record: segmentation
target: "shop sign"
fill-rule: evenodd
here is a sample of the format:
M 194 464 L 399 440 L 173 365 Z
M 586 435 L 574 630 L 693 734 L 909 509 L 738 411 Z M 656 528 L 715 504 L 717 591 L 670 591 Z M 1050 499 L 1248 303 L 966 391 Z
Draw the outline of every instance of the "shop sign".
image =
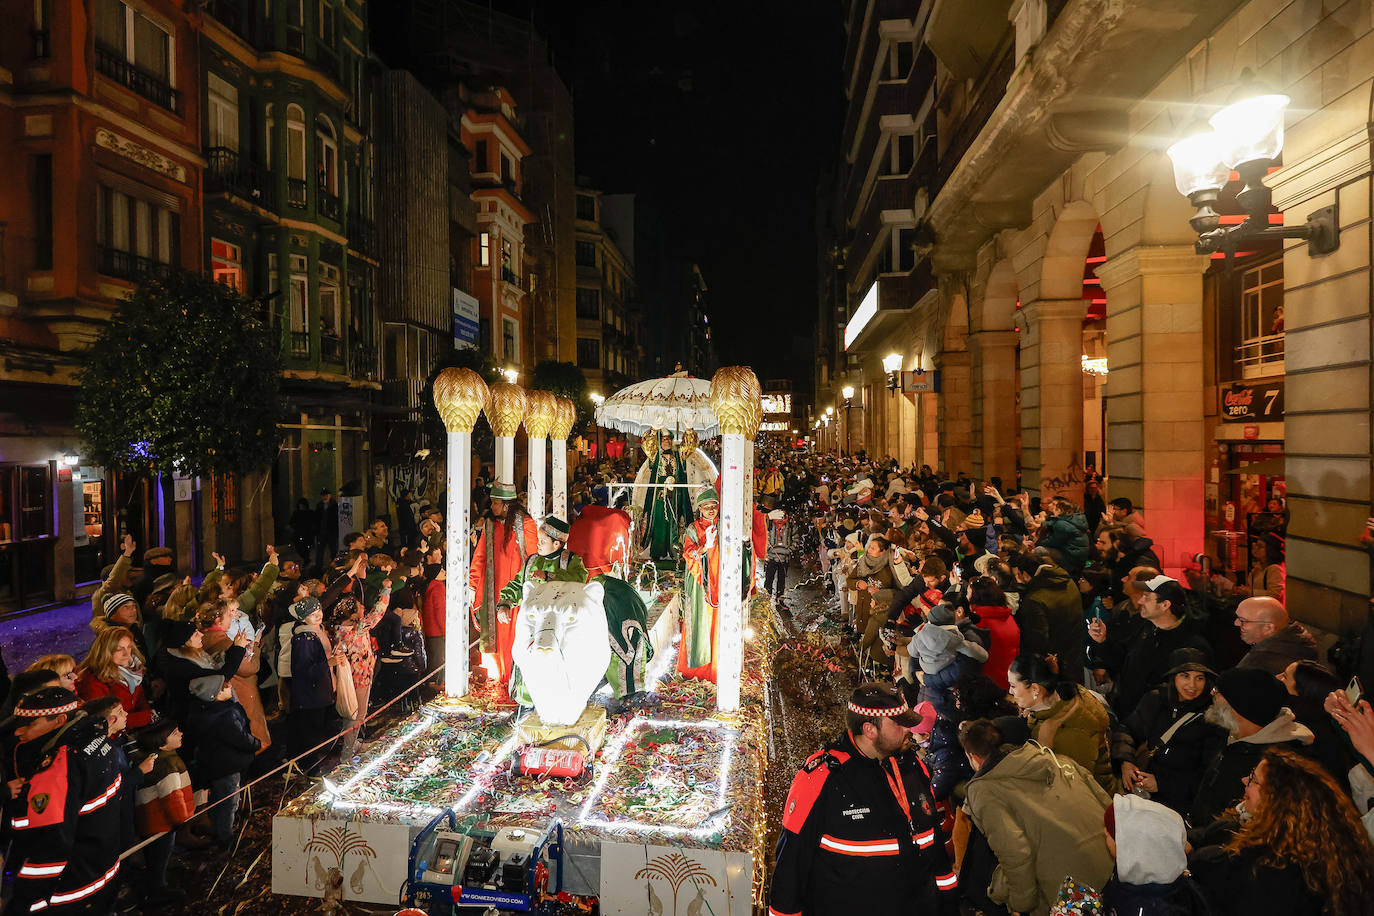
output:
M 902 393 L 933 392 L 939 392 L 939 370 L 908 370 L 901 373 Z
M 1282 381 L 1258 384 L 1232 384 L 1222 392 L 1222 414 L 1224 419 L 1232 421 L 1252 420 L 1259 421 L 1280 421 L 1284 414 L 1284 386 Z

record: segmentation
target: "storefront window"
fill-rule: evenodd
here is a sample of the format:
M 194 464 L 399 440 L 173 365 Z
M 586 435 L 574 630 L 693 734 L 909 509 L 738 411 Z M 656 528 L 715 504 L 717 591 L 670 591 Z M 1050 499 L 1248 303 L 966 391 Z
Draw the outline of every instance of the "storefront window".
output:
M 45 464 L 0 466 L 0 611 L 36 606 L 52 599 L 53 526 L 54 497 L 51 466 Z
M 73 473 L 73 512 L 74 580 L 78 585 L 98 581 L 100 571 L 105 563 L 104 532 L 106 486 L 101 468 L 82 466 Z

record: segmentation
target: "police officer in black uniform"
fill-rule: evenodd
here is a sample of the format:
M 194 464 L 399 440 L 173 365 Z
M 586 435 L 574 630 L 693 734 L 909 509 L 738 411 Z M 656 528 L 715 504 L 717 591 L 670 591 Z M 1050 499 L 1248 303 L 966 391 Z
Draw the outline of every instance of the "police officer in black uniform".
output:
M 863 911 L 895 916 L 957 913 L 957 879 L 948 858 L 927 770 L 913 751 L 910 729 L 920 721 L 894 686 L 867 682 L 854 691 L 847 705 L 846 732 L 826 749 L 810 757 L 794 779 L 784 812 L 769 900 L 768 916 L 847 916 Z

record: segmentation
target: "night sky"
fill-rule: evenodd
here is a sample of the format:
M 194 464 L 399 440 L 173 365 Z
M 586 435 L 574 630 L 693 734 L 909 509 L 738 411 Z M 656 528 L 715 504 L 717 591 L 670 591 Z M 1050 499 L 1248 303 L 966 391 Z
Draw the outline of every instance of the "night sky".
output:
M 711 319 L 721 364 L 750 364 L 762 378 L 794 377 L 801 384 L 814 375 L 814 363 L 790 353 L 794 334 L 814 341 L 816 314 L 814 213 L 819 174 L 837 157 L 844 100 L 840 70 L 844 46 L 843 5 L 832 0 L 651 0 L 493 0 L 494 8 L 532 21 L 550 44 L 556 67 L 575 95 L 577 170 L 604 191 L 645 194 L 661 203 L 670 252 L 698 262 L 712 294 Z

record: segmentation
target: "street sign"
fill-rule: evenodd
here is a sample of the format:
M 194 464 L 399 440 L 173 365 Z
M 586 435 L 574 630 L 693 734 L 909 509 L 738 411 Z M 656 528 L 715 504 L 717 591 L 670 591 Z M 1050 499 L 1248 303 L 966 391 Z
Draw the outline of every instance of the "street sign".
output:
M 479 335 L 480 321 L 479 303 L 476 298 L 456 288 L 452 288 L 453 341 L 455 348 L 476 347 Z
M 901 373 L 901 389 L 903 393 L 934 392 L 939 392 L 939 370 L 908 370 Z

